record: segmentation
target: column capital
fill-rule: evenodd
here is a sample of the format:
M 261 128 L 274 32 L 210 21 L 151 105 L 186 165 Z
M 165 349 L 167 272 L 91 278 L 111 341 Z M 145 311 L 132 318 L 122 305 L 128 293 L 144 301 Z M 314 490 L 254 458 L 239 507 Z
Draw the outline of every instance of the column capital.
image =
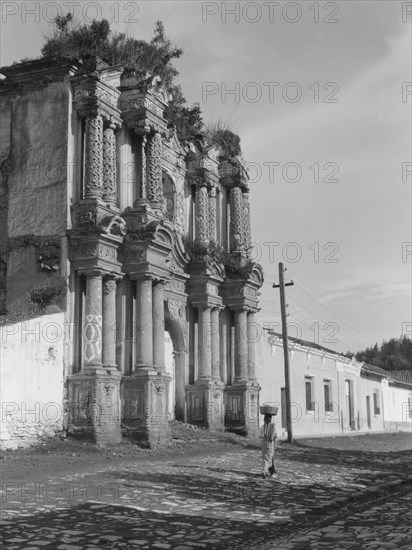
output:
M 192 304 L 192 308 L 193 307 L 199 311 L 203 311 L 212 310 L 212 307 L 210 305 L 204 304 Z
M 114 132 L 120 128 L 122 124 L 121 125 L 121 120 L 114 119 L 113 117 L 107 117 L 103 116 L 104 128 L 104 130 L 110 129 L 114 131 Z
M 149 282 L 149 281 L 153 283 L 154 279 L 153 275 L 147 274 L 142 275 L 138 274 L 139 275 L 130 274 L 130 279 L 137 284 L 141 284 L 145 282 Z
M 79 274 L 83 275 L 87 278 L 92 278 L 103 277 L 105 273 L 104 272 L 104 271 L 99 269 L 93 268 L 88 269 L 86 268 L 78 268 L 77 270 Z
M 106 295 L 110 294 L 116 291 L 116 284 L 118 279 L 116 278 L 108 278 L 103 280 L 103 294 Z

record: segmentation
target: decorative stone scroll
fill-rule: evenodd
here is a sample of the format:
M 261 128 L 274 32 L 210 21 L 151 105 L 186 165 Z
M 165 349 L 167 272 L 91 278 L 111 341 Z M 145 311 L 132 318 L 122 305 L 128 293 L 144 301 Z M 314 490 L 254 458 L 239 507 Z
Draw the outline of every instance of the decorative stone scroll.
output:
M 174 225 L 177 233 L 183 236 L 185 233 L 185 217 L 184 200 L 183 189 L 176 189 L 176 213 Z
M 187 340 L 187 331 L 186 312 L 186 308 L 185 303 L 175 300 L 169 299 L 167 300 L 169 312 L 171 316 L 179 325 L 182 330 L 183 335 L 186 346 Z

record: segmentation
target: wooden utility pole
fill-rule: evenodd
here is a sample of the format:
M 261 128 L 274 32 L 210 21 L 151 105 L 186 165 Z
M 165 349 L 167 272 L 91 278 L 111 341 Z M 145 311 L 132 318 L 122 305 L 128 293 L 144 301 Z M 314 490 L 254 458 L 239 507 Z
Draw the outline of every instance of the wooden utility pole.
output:
M 293 443 L 293 438 L 291 418 L 291 407 L 290 384 L 289 354 L 288 341 L 286 315 L 285 286 L 292 286 L 294 281 L 284 284 L 284 273 L 286 270 L 281 262 L 279 264 L 279 284 L 273 284 L 273 288 L 279 288 L 280 290 L 281 313 L 284 360 L 285 387 L 286 407 L 286 415 L 288 439 L 288 443 Z

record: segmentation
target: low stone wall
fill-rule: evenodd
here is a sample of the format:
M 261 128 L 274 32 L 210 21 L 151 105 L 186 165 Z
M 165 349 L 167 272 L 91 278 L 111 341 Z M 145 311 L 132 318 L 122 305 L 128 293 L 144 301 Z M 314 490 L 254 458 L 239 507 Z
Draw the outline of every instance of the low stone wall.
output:
M 403 422 L 389 421 L 385 421 L 384 424 L 384 430 L 394 432 L 394 431 L 399 432 L 397 431 L 406 432 L 412 432 L 412 422 Z
M 63 344 L 64 332 L 64 313 L 56 313 L 0 327 L 1 351 L 1 369 L 2 373 L 1 398 L 0 449 L 15 449 L 32 445 L 44 437 L 51 437 L 57 432 L 63 430 L 63 403 L 64 381 Z

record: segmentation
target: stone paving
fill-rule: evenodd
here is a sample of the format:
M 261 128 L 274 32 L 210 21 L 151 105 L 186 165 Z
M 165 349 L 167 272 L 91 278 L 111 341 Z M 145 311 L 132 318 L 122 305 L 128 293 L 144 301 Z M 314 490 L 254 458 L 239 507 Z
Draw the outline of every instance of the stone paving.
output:
M 7 480 L 3 485 L 3 506 L 2 515 L 3 547 L 12 550 L 56 549 L 60 550 L 141 549 L 254 548 L 264 550 L 360 549 L 379 550 L 386 548 L 411 548 L 410 486 L 408 475 L 411 469 L 410 452 L 386 453 L 316 448 L 283 444 L 277 452 L 278 479 L 263 480 L 260 475 L 260 453 L 258 447 L 240 448 L 233 446 L 226 451 L 213 451 L 154 459 L 136 460 L 66 472 L 60 476 L 46 473 Z

